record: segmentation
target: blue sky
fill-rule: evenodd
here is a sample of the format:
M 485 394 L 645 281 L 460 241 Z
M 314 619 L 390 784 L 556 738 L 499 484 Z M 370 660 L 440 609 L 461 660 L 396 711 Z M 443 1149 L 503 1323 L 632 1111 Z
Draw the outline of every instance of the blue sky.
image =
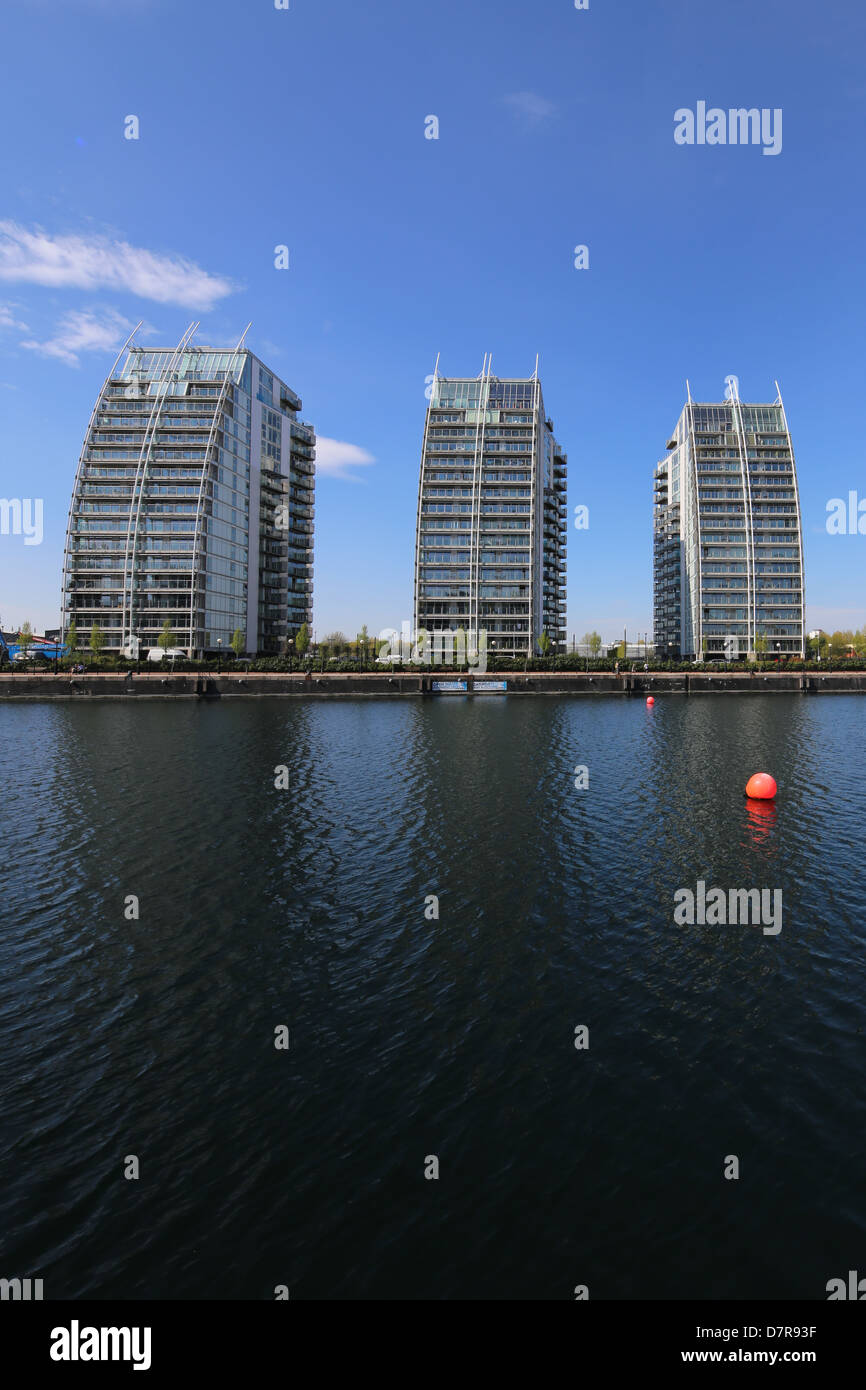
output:
M 148 343 L 175 342 L 191 319 L 200 319 L 199 343 L 232 344 L 251 319 L 250 345 L 299 393 L 323 443 L 317 488 L 315 630 L 380 628 L 411 618 L 414 523 L 427 377 L 439 352 L 444 375 L 477 374 L 487 350 L 500 376 L 530 375 L 538 352 L 546 406 L 569 456 L 569 504 L 590 507 L 590 530 L 568 533 L 568 634 L 651 631 L 651 472 L 684 402 L 687 376 L 696 400 L 721 400 L 727 374 L 737 374 L 743 400 L 772 400 L 780 380 L 797 456 L 804 516 L 809 627 L 866 624 L 866 536 L 827 535 L 827 501 L 866 488 L 864 461 L 864 9 L 852 0 L 731 0 L 720 6 L 685 0 L 593 0 L 579 12 L 571 0 L 377 0 L 292 0 L 286 11 L 265 0 L 4 0 L 0 28 L 4 65 L 0 194 L 0 497 L 44 498 L 43 544 L 0 534 L 0 621 L 43 628 L 58 621 L 63 535 L 77 456 L 95 398 L 127 324 L 145 320 Z M 783 109 L 782 153 L 767 157 L 759 146 L 675 145 L 673 112 L 703 100 L 710 106 Z M 290 270 L 274 269 L 274 246 L 290 247 Z M 589 270 L 573 268 L 575 245 L 589 246 Z M 124 140 L 124 118 L 139 117 L 140 139 Z M 439 117 L 439 140 L 424 139 L 426 116 Z

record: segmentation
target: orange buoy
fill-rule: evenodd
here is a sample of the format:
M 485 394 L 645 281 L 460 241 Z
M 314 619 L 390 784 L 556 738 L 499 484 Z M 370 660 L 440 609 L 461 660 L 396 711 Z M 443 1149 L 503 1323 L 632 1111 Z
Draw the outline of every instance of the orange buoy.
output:
M 650 707 L 654 706 L 655 700 L 653 696 L 649 696 L 646 701 L 647 706 Z
M 772 776 L 763 772 L 752 775 L 747 783 L 745 791 L 746 796 L 754 799 L 771 800 L 777 796 L 777 783 Z

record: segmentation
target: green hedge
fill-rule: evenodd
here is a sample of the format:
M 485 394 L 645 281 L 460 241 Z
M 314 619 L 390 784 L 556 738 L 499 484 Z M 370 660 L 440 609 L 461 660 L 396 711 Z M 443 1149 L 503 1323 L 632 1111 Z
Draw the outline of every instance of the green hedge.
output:
M 167 672 L 183 673 L 204 672 L 254 672 L 340 674 L 364 672 L 371 674 L 447 674 L 460 670 L 480 674 L 478 666 L 414 665 L 410 663 L 378 664 L 374 659 L 366 662 L 347 659 L 322 664 L 320 658 L 261 657 L 238 665 L 231 659 L 199 661 L 180 660 L 153 663 L 143 659 L 139 662 L 104 652 L 97 663 L 89 652 L 82 652 L 58 662 L 58 670 L 68 673 L 72 666 L 83 663 L 87 672 Z M 751 664 L 744 662 L 649 662 L 649 673 L 754 673 L 841 672 L 856 672 L 866 667 L 856 659 L 834 657 L 819 661 L 794 658 L 762 661 Z M 643 661 L 607 658 L 587 659 L 573 655 L 509 659 L 488 652 L 486 672 L 539 672 L 568 671 L 598 673 L 614 673 L 644 675 Z M 2 660 L 0 664 L 3 673 L 18 672 L 37 673 L 55 671 L 55 661 L 32 660 L 25 664 Z

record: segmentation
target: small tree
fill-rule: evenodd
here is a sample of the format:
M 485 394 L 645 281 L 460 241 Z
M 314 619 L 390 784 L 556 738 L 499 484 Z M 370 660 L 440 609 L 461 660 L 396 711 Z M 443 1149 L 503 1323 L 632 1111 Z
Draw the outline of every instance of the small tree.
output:
M 245 638 L 240 629 L 235 629 L 232 636 L 230 644 L 235 654 L 236 659 L 244 652 L 245 646 Z
M 175 635 L 171 626 L 170 620 L 167 617 L 164 622 L 162 630 L 157 639 L 159 647 L 166 653 L 169 647 L 174 646 L 176 641 Z
M 310 642 L 310 634 L 308 626 L 305 621 L 301 626 L 296 635 L 295 642 L 295 649 L 299 656 L 303 657 L 309 648 Z
M 551 644 L 550 638 L 545 629 L 540 635 L 538 639 L 538 644 L 541 655 L 546 658 L 549 653 Z
M 23 623 L 18 635 L 18 639 L 19 647 L 26 657 L 30 648 L 33 643 L 33 634 L 31 624 L 27 621 Z
M 854 643 L 854 633 L 849 630 L 837 630 L 830 637 L 830 655 L 838 657 L 846 657 L 850 655 L 850 650 Z
M 100 626 L 95 621 L 91 627 L 90 640 L 90 646 L 94 656 L 95 661 L 98 663 L 101 653 L 105 645 L 105 636 Z
M 767 639 L 765 635 L 761 634 L 755 638 L 755 650 L 758 655 L 762 655 L 766 653 L 767 649 Z
M 581 644 L 589 647 L 593 659 L 597 658 L 602 646 L 602 638 L 595 630 L 585 634 L 581 640 Z
M 322 640 L 323 645 L 327 646 L 332 651 L 334 655 L 338 655 L 347 644 L 347 639 L 345 635 L 342 631 L 338 630 L 325 635 Z
M 74 656 L 78 649 L 78 638 L 76 622 L 73 620 L 69 625 L 66 635 L 66 645 L 68 649 L 69 655 Z

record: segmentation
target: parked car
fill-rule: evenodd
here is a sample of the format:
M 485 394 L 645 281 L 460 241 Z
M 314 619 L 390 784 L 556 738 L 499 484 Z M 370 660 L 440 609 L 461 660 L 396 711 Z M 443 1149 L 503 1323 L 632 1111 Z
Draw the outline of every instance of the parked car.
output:
M 20 651 L 13 653 L 11 660 L 17 664 L 40 661 L 46 664 L 50 659 L 44 651 L 37 647 L 31 647 L 24 651 Z
M 158 663 L 164 660 L 183 659 L 187 659 L 187 650 L 175 647 L 171 647 L 164 649 L 159 647 L 149 649 L 147 656 L 147 660 L 151 662 Z

